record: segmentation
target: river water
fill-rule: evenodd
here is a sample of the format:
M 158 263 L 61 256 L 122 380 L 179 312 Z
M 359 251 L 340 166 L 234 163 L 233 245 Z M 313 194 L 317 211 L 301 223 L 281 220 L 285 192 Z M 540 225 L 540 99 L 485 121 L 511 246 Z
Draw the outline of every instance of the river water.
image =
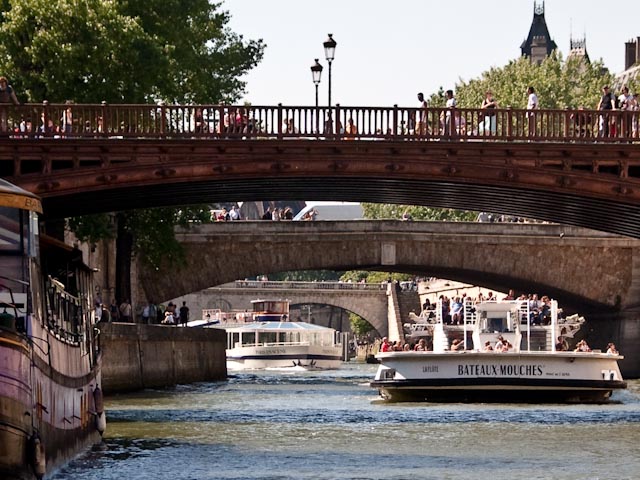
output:
M 77 458 L 52 478 L 59 479 L 173 479 L 295 480 L 302 479 L 584 479 L 640 479 L 640 381 L 631 381 L 627 391 L 613 393 L 616 402 L 604 405 L 389 404 L 378 400 L 377 392 L 368 386 L 376 365 L 347 364 L 341 370 L 317 372 L 264 372 L 242 373 L 223 382 L 186 385 L 164 390 L 152 390 L 107 398 L 108 424 L 103 445 Z

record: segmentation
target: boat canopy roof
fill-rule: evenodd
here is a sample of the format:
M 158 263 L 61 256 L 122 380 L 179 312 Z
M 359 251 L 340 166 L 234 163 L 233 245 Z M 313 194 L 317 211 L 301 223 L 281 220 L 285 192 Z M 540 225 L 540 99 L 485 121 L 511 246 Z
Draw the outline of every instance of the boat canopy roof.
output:
M 4 179 L 0 178 L 0 207 L 7 207 L 33 211 L 38 213 L 42 213 L 42 207 L 40 199 L 35 195 L 23 189 L 12 184 Z
M 272 321 L 268 322 L 252 322 L 236 327 L 226 328 L 227 332 L 238 331 L 306 331 L 313 332 L 334 331 L 334 329 L 304 322 L 285 322 Z

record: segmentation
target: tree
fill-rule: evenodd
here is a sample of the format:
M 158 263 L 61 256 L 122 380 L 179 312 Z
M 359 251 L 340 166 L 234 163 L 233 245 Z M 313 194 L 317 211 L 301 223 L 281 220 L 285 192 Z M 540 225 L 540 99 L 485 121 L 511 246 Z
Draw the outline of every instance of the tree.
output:
M 10 79 L 22 100 L 60 102 L 68 100 L 85 103 L 116 102 L 136 103 L 153 101 L 218 103 L 237 101 L 246 84 L 239 78 L 261 61 L 265 46 L 261 40 L 246 41 L 227 27 L 230 18 L 228 12 L 220 10 L 220 4 L 201 0 L 66 0 L 1 0 L 0 5 L 0 71 Z M 137 249 L 152 263 L 178 253 L 173 242 L 173 227 L 180 214 L 163 209 L 159 211 L 137 212 L 120 212 L 115 216 L 117 224 L 105 229 L 105 216 L 74 220 L 68 224 L 82 229 L 78 233 L 87 238 L 106 238 L 115 231 L 117 236 L 116 277 L 116 295 L 121 298 L 130 297 L 128 274 L 133 251 Z
M 373 328 L 371 324 L 361 317 L 354 313 L 350 312 L 349 314 L 349 318 L 352 332 L 357 336 L 365 335 L 369 332 L 373 330 Z
M 587 62 L 580 58 L 572 57 L 564 61 L 561 54 L 555 52 L 539 65 L 524 57 L 513 60 L 503 67 L 490 69 L 477 78 L 467 82 L 461 81 L 456 86 L 456 98 L 458 107 L 479 108 L 487 90 L 491 90 L 498 103 L 500 108 L 525 108 L 527 101 L 526 89 L 533 85 L 538 96 L 540 108 L 558 109 L 583 107 L 589 109 L 595 109 L 601 94 L 601 87 L 612 82 L 613 78 L 601 61 Z
M 363 203 L 364 217 L 368 219 L 401 219 L 404 213 L 408 213 L 413 220 L 434 221 L 472 221 L 476 219 L 477 214 L 471 212 L 452 209 L 434 208 L 418 206 L 391 204 L 379 204 Z

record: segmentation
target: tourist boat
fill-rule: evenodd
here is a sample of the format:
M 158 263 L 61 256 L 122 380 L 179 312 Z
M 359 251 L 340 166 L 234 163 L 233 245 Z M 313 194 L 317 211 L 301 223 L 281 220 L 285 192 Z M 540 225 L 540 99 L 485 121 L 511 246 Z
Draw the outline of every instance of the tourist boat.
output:
M 331 328 L 299 321 L 289 321 L 289 300 L 253 300 L 251 321 L 244 323 L 220 323 L 215 326 L 226 329 L 227 335 L 227 368 L 232 370 L 279 368 L 296 367 L 306 369 L 338 369 L 343 359 L 343 345 L 340 339 L 340 333 Z
M 532 327 L 528 301 L 467 302 L 464 307 L 463 324 L 458 326 L 444 325 L 441 304 L 436 309 L 435 321 L 431 326 L 432 349 L 427 351 L 397 351 L 378 353 L 375 357 L 381 362 L 371 386 L 378 389 L 382 397 L 390 401 L 446 401 L 595 403 L 607 401 L 615 389 L 626 388 L 617 362 L 624 358 L 617 354 L 609 354 L 596 350 L 589 352 L 561 351 L 556 349 L 556 337 L 576 331 L 575 318 L 559 320 L 557 302 L 549 301 L 549 325 Z M 499 336 L 513 346 L 508 352 L 486 351 L 484 346 L 497 343 Z M 453 342 L 462 344 L 461 350 L 452 350 L 450 346 Z
M 25 479 L 42 478 L 70 459 L 87 446 L 99 441 L 106 425 L 100 381 L 100 356 L 96 344 L 97 333 L 92 323 L 92 270 L 83 264 L 81 252 L 61 242 L 38 234 L 38 214 L 42 205 L 37 197 L 1 179 L 0 181 L 0 360 L 0 479 Z

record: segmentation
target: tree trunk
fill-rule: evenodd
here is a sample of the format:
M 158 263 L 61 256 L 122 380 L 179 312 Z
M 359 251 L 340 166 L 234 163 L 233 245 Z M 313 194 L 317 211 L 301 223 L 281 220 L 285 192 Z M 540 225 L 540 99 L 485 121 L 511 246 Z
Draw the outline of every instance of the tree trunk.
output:
M 127 227 L 127 223 L 128 219 L 125 213 L 121 212 L 116 214 L 117 231 L 116 244 L 116 297 L 120 303 L 125 300 L 131 300 L 131 266 L 133 246 L 133 236 L 131 232 Z

